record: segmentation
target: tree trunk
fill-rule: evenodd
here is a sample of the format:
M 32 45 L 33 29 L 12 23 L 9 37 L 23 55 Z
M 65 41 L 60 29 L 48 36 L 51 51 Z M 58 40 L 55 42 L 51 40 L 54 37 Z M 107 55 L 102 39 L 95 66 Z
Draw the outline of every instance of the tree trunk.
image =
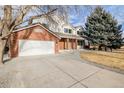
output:
M 4 51 L 6 44 L 7 40 L 1 40 L 0 38 L 0 65 L 4 63 L 3 62 Z
M 107 46 L 105 44 L 105 51 L 107 51 Z
M 112 51 L 112 47 L 110 47 L 111 53 Z
M 1 39 L 0 41 L 0 64 L 3 64 L 3 45 L 1 44 L 3 44 Z
M 102 45 L 100 44 L 98 48 L 98 50 L 102 50 Z

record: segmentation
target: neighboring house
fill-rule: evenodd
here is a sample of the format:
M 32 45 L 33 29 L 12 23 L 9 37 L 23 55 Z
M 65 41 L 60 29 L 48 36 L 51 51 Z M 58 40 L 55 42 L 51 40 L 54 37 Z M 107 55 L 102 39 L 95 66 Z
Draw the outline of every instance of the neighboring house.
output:
M 10 51 L 9 53 L 11 58 L 19 56 L 25 56 L 38 55 L 49 54 L 53 54 L 58 53 L 63 50 L 68 50 L 77 49 L 77 44 L 78 40 L 83 40 L 83 38 L 76 34 L 78 33 L 74 30 L 74 28 L 69 25 L 63 25 L 63 26 L 60 31 L 54 31 L 56 30 L 52 31 L 46 27 L 44 26 L 40 23 L 36 23 L 29 26 L 23 27 L 13 31 L 12 35 L 11 33 L 10 44 Z

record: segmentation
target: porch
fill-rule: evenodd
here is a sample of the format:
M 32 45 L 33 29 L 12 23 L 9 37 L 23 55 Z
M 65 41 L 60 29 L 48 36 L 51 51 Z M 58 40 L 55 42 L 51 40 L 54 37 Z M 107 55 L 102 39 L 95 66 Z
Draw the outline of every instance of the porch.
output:
M 77 49 L 77 40 L 75 39 L 63 38 L 59 41 L 59 45 L 58 43 L 59 47 L 58 45 L 60 51 L 64 50 L 68 50 L 66 51 L 71 50 Z
M 79 49 L 78 46 L 79 45 L 81 48 L 81 45 L 84 45 L 82 44 L 80 45 L 78 44 L 78 40 L 79 41 L 83 42 L 81 41 L 85 39 L 79 36 L 80 35 L 66 34 L 58 32 L 54 32 L 54 34 L 55 34 L 61 38 L 57 43 L 59 52 L 64 51 L 68 51 L 72 50 Z

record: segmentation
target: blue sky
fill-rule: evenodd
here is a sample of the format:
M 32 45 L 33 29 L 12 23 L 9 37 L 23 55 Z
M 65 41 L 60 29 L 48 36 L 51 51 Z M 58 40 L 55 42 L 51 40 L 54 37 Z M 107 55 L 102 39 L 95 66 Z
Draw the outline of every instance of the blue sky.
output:
M 90 15 L 91 11 L 94 11 L 91 9 L 93 9 L 97 6 L 79 6 L 80 15 L 79 13 L 78 15 L 76 11 L 71 11 L 70 16 L 70 23 L 74 25 L 74 26 L 83 25 L 84 27 L 84 24 L 86 21 L 87 16 Z M 104 6 L 100 6 L 102 7 L 108 12 L 110 12 L 115 18 L 116 19 L 118 20 L 118 23 L 123 25 L 123 30 L 124 28 L 124 6 L 119 5 L 115 5 L 111 6 L 113 5 L 107 6 L 108 5 Z M 90 7 L 92 8 L 89 8 Z
M 91 10 L 89 8 L 88 10 L 86 6 L 78 6 L 78 10 L 77 12 L 74 8 L 74 10 L 70 12 L 69 17 L 70 23 L 74 25 L 74 26 L 83 25 L 84 25 L 84 24 L 86 21 L 87 16 L 90 14 Z

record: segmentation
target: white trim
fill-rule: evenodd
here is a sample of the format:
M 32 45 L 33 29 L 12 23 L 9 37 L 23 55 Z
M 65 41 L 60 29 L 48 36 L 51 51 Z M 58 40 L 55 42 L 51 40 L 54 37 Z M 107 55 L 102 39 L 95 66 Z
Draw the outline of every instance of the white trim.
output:
M 74 39 L 79 40 L 84 40 L 84 38 L 80 37 L 81 38 L 75 37 L 70 37 L 66 36 L 68 37 L 64 36 L 59 36 L 62 38 Z

